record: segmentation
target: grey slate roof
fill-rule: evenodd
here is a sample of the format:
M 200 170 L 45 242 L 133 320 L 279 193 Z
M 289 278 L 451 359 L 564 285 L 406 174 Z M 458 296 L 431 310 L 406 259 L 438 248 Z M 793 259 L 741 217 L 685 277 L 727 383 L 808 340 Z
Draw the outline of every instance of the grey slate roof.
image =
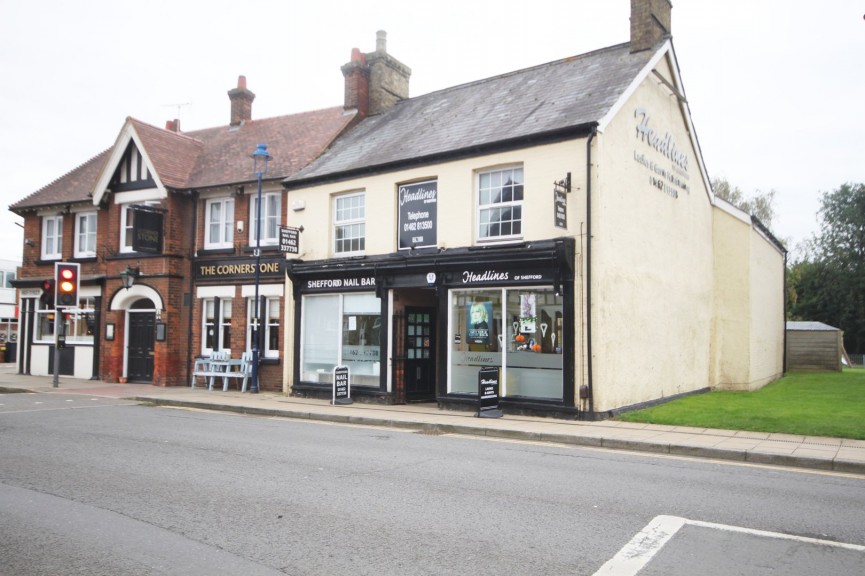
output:
M 293 187 L 303 182 L 348 176 L 367 170 L 433 159 L 437 156 L 479 151 L 489 147 L 527 139 L 548 137 L 554 133 L 588 127 L 603 118 L 654 55 L 654 49 L 631 54 L 627 43 L 404 100 L 382 114 L 366 118 L 336 141 L 328 151 L 300 172 L 286 179 L 286 186 Z

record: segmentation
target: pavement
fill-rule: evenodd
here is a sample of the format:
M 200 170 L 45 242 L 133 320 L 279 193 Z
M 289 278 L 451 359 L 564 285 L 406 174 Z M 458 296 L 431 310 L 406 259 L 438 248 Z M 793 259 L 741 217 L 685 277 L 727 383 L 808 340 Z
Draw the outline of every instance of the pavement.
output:
M 348 424 L 381 426 L 435 433 L 445 433 L 671 455 L 865 475 L 865 440 L 861 440 L 621 422 L 616 420 L 578 421 L 505 414 L 499 418 L 478 418 L 475 411 L 441 410 L 434 404 L 383 405 L 358 402 L 346 405 L 332 405 L 329 400 L 298 398 L 274 392 L 244 393 L 237 391 L 208 390 L 202 387 L 156 387 L 144 384 L 121 384 L 61 377 L 56 388 L 51 377 L 18 375 L 15 364 L 0 364 L 0 391 L 18 390 L 35 393 L 70 393 L 129 399 L 153 405 L 224 411 L 255 415 Z

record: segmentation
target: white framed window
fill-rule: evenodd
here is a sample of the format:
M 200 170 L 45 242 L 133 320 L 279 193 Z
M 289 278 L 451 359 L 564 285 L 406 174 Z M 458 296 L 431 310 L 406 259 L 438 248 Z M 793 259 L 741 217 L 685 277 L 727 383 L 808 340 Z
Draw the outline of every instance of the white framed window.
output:
M 268 193 L 262 193 L 261 221 L 261 228 L 260 245 L 271 245 L 278 244 L 279 238 L 279 227 L 281 220 L 281 192 L 270 192 Z M 250 229 L 249 244 L 254 247 L 256 244 L 258 225 L 258 215 L 257 211 L 258 201 L 257 195 L 251 197 L 250 207 L 251 211 L 249 220 L 251 223 Z
M 478 195 L 477 232 L 479 241 L 518 239 L 522 237 L 523 175 L 523 167 L 514 167 L 494 171 L 480 172 L 478 176 Z
M 231 332 L 232 298 L 208 298 L 202 300 L 203 311 L 202 318 L 202 354 L 210 354 L 215 351 L 231 352 Z
M 96 256 L 97 227 L 97 212 L 85 212 L 76 214 L 75 221 L 75 257 L 92 257 Z
M 234 223 L 234 199 L 230 197 L 206 200 L 206 219 L 205 248 L 225 248 L 232 247 L 233 243 Z
M 280 331 L 280 298 L 258 296 L 264 306 L 259 315 L 262 332 L 261 336 L 259 353 L 261 358 L 278 358 L 280 349 L 279 339 Z M 247 340 L 246 347 L 247 351 L 252 351 L 252 338 L 254 326 L 254 298 L 247 298 Z
M 365 194 L 361 192 L 334 197 L 334 254 L 343 256 L 360 255 L 364 253 L 365 247 Z
M 42 232 L 41 253 L 42 259 L 48 260 L 62 258 L 62 246 L 63 216 L 47 216 L 42 218 Z

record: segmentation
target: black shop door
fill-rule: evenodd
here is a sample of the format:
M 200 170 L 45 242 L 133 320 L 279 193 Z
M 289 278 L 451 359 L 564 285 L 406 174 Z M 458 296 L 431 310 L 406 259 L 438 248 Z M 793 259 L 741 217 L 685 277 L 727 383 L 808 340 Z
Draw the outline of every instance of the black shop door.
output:
M 434 350 L 435 336 L 434 332 L 435 322 L 435 308 L 419 307 L 406 307 L 405 312 L 406 317 L 405 328 L 405 368 L 404 373 L 406 397 L 406 401 L 428 401 L 435 400 L 435 359 Z
M 151 382 L 153 378 L 155 330 L 155 312 L 129 312 L 129 334 L 127 368 L 127 376 L 130 382 Z

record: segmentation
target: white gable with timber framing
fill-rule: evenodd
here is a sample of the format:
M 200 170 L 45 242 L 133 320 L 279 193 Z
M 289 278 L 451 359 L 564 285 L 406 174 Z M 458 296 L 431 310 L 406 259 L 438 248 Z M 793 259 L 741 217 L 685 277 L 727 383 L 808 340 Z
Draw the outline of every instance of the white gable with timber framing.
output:
M 120 133 L 100 174 L 93 195 L 93 204 L 99 206 L 102 202 L 105 195 L 110 192 L 114 193 L 114 202 L 118 204 L 150 200 L 161 200 L 167 196 L 167 191 L 155 169 L 131 118 L 128 118 Z

